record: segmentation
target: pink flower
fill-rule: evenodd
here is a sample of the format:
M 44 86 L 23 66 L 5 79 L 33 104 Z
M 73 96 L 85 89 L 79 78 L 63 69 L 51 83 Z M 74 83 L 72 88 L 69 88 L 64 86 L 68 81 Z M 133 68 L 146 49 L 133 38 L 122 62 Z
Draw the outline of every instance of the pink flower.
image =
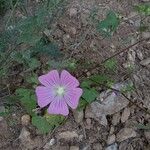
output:
M 73 109 L 76 109 L 78 105 L 79 100 L 83 92 L 81 88 L 78 88 L 79 84 L 78 80 L 65 70 L 62 71 L 60 76 L 57 70 L 53 70 L 48 73 L 48 74 L 40 76 L 39 79 L 40 83 L 43 85 L 36 88 L 37 101 L 39 106 L 42 108 L 50 104 L 48 108 L 48 113 L 51 114 L 61 114 L 65 116 L 69 114 L 69 110 L 68 106 L 69 106 Z

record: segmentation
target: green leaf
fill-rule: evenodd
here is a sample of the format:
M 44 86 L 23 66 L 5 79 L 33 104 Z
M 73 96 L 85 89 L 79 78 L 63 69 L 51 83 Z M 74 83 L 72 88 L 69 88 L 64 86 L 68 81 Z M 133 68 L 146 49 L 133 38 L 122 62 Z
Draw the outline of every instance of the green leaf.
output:
M 110 82 L 111 79 L 109 79 L 111 78 L 105 75 L 94 75 L 89 78 L 91 80 L 97 84 L 104 84 Z
M 36 100 L 34 99 L 36 99 L 33 91 L 29 89 L 21 88 L 20 88 L 16 90 L 16 95 L 19 96 L 19 99 L 21 103 L 25 108 L 30 115 L 34 115 L 33 109 L 37 108 L 36 107 Z
M 37 85 L 39 81 L 38 82 L 38 78 L 37 74 L 33 73 L 32 74 L 25 77 L 26 82 L 31 83 L 29 84 Z
M 78 111 L 81 111 L 85 109 L 88 104 L 88 103 L 85 99 L 81 98 L 79 102 L 79 104 L 77 108 Z
M 116 31 L 119 24 L 119 19 L 116 14 L 115 12 L 111 11 L 109 11 L 109 12 L 104 20 L 99 22 L 97 28 L 97 30 L 101 33 L 102 33 L 103 36 L 107 37 L 112 36 L 115 31 Z
M 44 117 L 39 116 L 36 116 L 32 117 L 32 123 L 35 127 L 36 126 L 40 133 L 41 132 L 43 134 L 44 134 L 48 133 L 51 129 L 51 127 Z
M 30 59 L 29 63 L 28 61 L 29 68 L 33 70 L 39 67 L 40 65 L 40 61 L 39 61 L 35 58 L 31 58 L 33 59 Z
M 100 94 L 93 88 L 89 89 L 85 88 L 84 87 L 83 92 L 82 98 L 83 98 L 89 103 L 93 102 L 98 96 Z
M 60 115 L 51 115 L 47 113 L 44 115 L 44 116 L 49 124 L 49 127 L 50 125 L 51 129 L 55 129 L 54 128 L 59 126 L 65 119 L 65 117 Z
M 88 79 L 87 79 L 85 80 L 81 83 L 81 87 L 84 88 L 90 88 L 92 83 L 94 82 Z
M 140 4 L 135 6 L 135 10 L 142 14 L 147 15 L 149 16 L 150 14 L 150 4 Z
M 104 64 L 105 68 L 109 70 L 115 70 L 117 66 L 117 62 L 116 59 L 109 59 L 111 60 L 107 60 Z

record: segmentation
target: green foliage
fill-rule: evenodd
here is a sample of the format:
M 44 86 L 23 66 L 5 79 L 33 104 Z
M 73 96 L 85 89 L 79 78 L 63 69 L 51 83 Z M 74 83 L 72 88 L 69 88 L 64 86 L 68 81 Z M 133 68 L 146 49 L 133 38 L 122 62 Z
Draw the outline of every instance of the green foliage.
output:
M 139 4 L 141 5 L 136 5 L 135 8 L 135 10 L 144 15 L 149 16 L 150 14 L 150 4 Z
M 78 111 L 81 111 L 85 109 L 85 108 L 88 104 L 88 103 L 85 99 L 81 98 L 79 102 L 79 104 L 77 108 Z
M 51 131 L 55 128 L 59 126 L 65 119 L 65 118 L 64 116 L 56 115 L 51 115 L 47 113 L 42 117 L 40 116 L 36 116 L 32 117 L 32 124 L 37 127 L 39 131 L 43 134 L 45 134 Z
M 119 19 L 116 14 L 115 12 L 111 11 L 109 11 L 105 19 L 99 22 L 97 26 L 97 29 L 103 36 L 108 37 L 112 36 L 115 31 L 116 31 L 120 21 L 119 20 Z
M 49 127 L 50 125 L 51 129 L 55 129 L 54 128 L 59 126 L 65 119 L 65 117 L 60 115 L 51 115 L 47 113 L 44 115 L 44 116 L 49 124 Z
M 34 86 L 34 85 L 38 85 L 38 81 L 39 83 L 37 74 L 33 73 L 32 73 L 29 75 L 25 76 L 25 81 L 30 84 Z
M 81 98 L 77 109 L 78 111 L 83 110 L 86 106 L 94 101 L 95 101 L 99 94 L 95 87 L 95 86 L 106 85 L 110 87 L 111 87 L 114 82 L 113 83 L 113 79 L 112 81 L 111 78 L 105 75 L 94 75 L 90 77 L 91 78 L 85 79 L 83 82 L 82 80 L 81 87 L 83 90 L 83 94 Z
M 98 85 L 105 85 L 109 86 L 113 84 L 114 82 L 109 76 L 105 75 L 101 74 L 103 75 L 94 75 L 89 78 L 91 79 L 89 80 L 94 81 L 92 82 Z
M 36 107 L 36 100 L 35 96 L 34 91 L 30 90 L 31 89 L 20 88 L 16 90 L 16 94 L 18 97 L 18 98 L 23 106 L 24 106 L 27 111 L 30 115 L 34 115 L 33 109 L 37 108 Z
M 117 64 L 117 63 L 116 59 L 111 58 L 113 59 L 107 60 L 104 64 L 105 68 L 111 71 L 112 71 L 116 70 Z
M 150 124 L 144 125 L 140 123 L 135 126 L 139 129 L 147 130 L 150 130 Z
M 84 99 L 89 103 L 91 103 L 97 98 L 98 94 L 98 93 L 95 88 L 91 88 L 89 89 L 85 88 L 84 87 L 83 92 L 82 98 Z
M 43 134 L 44 134 L 48 133 L 51 129 L 51 127 L 44 117 L 39 116 L 36 116 L 32 117 L 32 123 L 35 127 L 36 126 L 40 133 L 41 132 Z

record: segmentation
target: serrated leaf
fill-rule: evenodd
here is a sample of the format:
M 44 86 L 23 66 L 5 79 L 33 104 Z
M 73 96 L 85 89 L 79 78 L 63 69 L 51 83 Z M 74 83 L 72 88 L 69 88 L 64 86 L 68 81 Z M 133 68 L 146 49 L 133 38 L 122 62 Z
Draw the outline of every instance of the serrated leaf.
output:
M 16 90 L 16 95 L 19 96 L 19 99 L 21 103 L 25 108 L 30 115 L 34 115 L 33 110 L 34 109 L 36 108 L 36 100 L 34 99 L 36 99 L 34 94 L 32 90 L 23 88 L 20 88 Z
M 38 82 L 38 78 L 37 74 L 32 73 L 31 75 L 26 77 L 26 81 L 31 84 L 35 84 L 34 85 L 36 84 L 37 86 Z
M 96 83 L 97 84 L 104 84 L 111 80 L 108 76 L 104 75 L 94 75 L 89 78 L 89 79 Z
M 82 98 L 83 98 L 89 103 L 93 102 L 98 96 L 100 94 L 96 91 L 97 90 L 93 88 L 89 89 L 85 88 L 84 87 L 83 92 Z
M 46 134 L 47 133 L 51 131 L 49 130 L 53 129 L 51 127 L 44 117 L 39 116 L 36 116 L 32 117 L 32 124 L 37 127 L 37 128 L 42 134 Z
M 54 115 L 46 113 L 44 116 L 49 124 L 49 127 L 50 125 L 51 129 L 55 129 L 53 128 L 57 127 L 64 121 L 65 117 L 60 115 Z
M 119 19 L 116 14 L 115 12 L 111 11 L 109 11 L 109 12 L 104 20 L 99 22 L 97 28 L 97 29 L 101 34 L 102 32 L 102 35 L 107 37 L 112 36 L 115 31 L 116 31 L 119 24 Z
M 29 62 L 28 61 L 29 68 L 33 70 L 34 69 L 38 68 L 40 66 L 40 62 L 35 58 L 31 58 Z

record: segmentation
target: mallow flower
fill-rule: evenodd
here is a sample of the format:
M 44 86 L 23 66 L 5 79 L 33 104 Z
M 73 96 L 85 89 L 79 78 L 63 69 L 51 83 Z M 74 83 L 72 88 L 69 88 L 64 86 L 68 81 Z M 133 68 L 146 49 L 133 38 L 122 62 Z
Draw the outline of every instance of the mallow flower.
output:
M 60 114 L 66 116 L 69 114 L 69 107 L 73 108 L 71 109 L 76 109 L 78 105 L 79 101 L 80 98 L 83 92 L 81 88 L 77 87 L 79 86 L 79 81 L 67 71 L 65 70 L 62 71 L 60 75 L 57 70 L 53 70 L 48 73 L 39 77 L 39 80 L 42 85 L 36 87 L 36 92 L 38 105 L 42 108 L 46 106 L 48 106 L 48 110 L 47 110 L 49 114 Z

